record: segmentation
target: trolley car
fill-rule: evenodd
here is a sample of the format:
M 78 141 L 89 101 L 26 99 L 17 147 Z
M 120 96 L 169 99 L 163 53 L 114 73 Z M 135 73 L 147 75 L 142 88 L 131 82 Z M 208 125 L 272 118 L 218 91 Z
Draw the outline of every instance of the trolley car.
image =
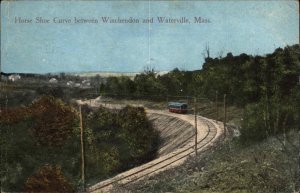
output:
M 181 113 L 183 114 L 187 113 L 188 106 L 187 103 L 177 102 L 170 102 L 168 105 L 169 112 L 177 113 Z

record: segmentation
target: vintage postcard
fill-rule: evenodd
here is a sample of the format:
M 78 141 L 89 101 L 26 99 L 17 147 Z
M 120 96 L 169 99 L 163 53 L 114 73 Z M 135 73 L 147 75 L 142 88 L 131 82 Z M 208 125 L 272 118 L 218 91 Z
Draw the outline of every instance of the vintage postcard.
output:
M 150 192 L 300 192 L 300 73 L 299 20 L 299 2 L 295 0 L 265 0 L 261 1 L 243 0 L 234 1 L 182 0 L 116 0 L 112 1 L 50 0 L 7 0 L 1 2 L 0 124 L 0 191 L 6 192 Z

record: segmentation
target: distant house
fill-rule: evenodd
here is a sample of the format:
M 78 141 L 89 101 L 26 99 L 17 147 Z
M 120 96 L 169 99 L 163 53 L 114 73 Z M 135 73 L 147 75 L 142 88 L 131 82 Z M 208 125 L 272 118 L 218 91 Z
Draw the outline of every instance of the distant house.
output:
M 49 81 L 49 83 L 58 83 L 58 80 L 55 78 L 51 78 Z
M 88 80 L 83 80 L 82 83 L 82 87 L 90 87 L 91 85 L 90 81 Z
M 68 81 L 66 84 L 68 85 L 66 86 L 73 87 L 88 88 L 89 88 L 91 84 L 89 80 L 84 80 L 82 81 L 80 82 L 82 83 L 78 82 Z
M 68 86 L 72 87 L 76 84 L 72 81 L 68 81 L 67 83 L 67 87 Z
M 8 79 L 10 81 L 14 82 L 21 79 L 21 76 L 17 74 L 13 74 L 9 76 Z
M 74 86 L 76 87 L 80 87 L 82 85 L 79 83 L 75 83 Z

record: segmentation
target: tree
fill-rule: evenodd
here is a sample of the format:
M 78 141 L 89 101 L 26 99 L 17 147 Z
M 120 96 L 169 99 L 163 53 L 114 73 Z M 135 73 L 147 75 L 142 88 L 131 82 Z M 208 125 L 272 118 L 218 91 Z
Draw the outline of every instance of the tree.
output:
M 101 147 L 101 146 L 112 142 L 110 141 L 114 141 L 118 140 L 115 138 L 118 134 L 120 131 L 119 127 L 117 126 L 116 119 L 116 113 L 111 112 L 107 109 L 102 107 L 100 107 L 97 111 L 89 113 L 87 117 L 84 122 L 85 128 L 90 129 L 93 134 L 93 136 L 91 136 L 96 144 L 96 146 Z
M 105 93 L 109 94 L 110 95 L 117 96 L 119 93 L 119 91 L 121 87 L 119 83 L 119 81 L 117 77 L 108 77 L 106 81 L 105 89 Z
M 136 86 L 136 94 L 139 96 L 151 96 L 156 95 L 154 96 L 162 95 L 166 94 L 166 89 L 156 77 L 155 73 L 151 71 L 149 71 L 149 72 L 136 75 L 134 79 L 134 82 Z
M 147 119 L 145 110 L 141 107 L 135 107 L 127 106 L 118 113 L 117 120 L 118 125 L 121 127 L 124 139 L 129 148 L 129 152 L 127 152 L 137 163 L 145 159 L 145 155 L 155 152 L 157 144 L 158 134 L 153 128 L 150 123 Z
M 33 124 L 30 130 L 35 137 L 38 144 L 49 146 L 59 146 L 64 145 L 65 141 L 71 137 L 74 131 L 78 126 L 78 116 L 76 111 L 71 107 L 65 104 L 60 100 L 53 97 L 44 96 L 34 101 L 30 108 L 32 112 L 32 117 L 34 120 Z
M 43 87 L 39 87 L 37 90 L 37 92 L 39 95 L 43 95 L 52 96 L 56 98 L 61 98 L 61 100 L 64 96 L 64 92 L 63 88 L 59 87 L 51 87 L 45 86 Z
M 67 181 L 62 172 L 60 167 L 56 166 L 52 166 L 47 164 L 38 169 L 38 171 L 28 178 L 25 184 L 25 192 L 35 193 L 36 192 L 55 192 L 70 193 L 75 192 L 74 189 L 71 184 Z
M 209 43 L 206 43 L 205 50 L 206 54 L 205 58 L 208 58 L 209 60 L 210 56 L 210 50 Z
M 248 104 L 245 113 L 243 126 L 241 132 L 241 138 L 251 140 L 264 139 L 271 135 L 278 136 L 282 134 L 285 136 L 289 130 L 297 129 L 297 117 L 299 116 L 299 112 L 297 111 L 298 97 L 297 95 L 299 88 L 297 88 L 297 74 L 299 71 L 299 66 L 297 66 L 297 60 L 294 59 L 292 52 L 289 47 L 284 49 L 276 49 L 273 54 L 269 54 L 263 58 L 259 58 L 255 57 L 253 61 L 250 62 L 249 70 L 253 70 L 256 75 L 253 74 L 248 78 L 253 80 L 256 84 L 250 85 L 256 93 L 259 93 L 259 97 L 256 103 Z
M 120 90 L 118 92 L 126 96 L 126 97 L 132 95 L 134 92 L 135 94 L 136 89 L 136 85 L 134 83 L 130 78 L 125 76 L 120 76 L 122 77 L 119 77 Z

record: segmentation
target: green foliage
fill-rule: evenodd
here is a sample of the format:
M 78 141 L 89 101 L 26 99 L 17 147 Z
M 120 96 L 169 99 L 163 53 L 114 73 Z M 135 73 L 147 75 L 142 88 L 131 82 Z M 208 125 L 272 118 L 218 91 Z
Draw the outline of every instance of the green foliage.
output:
M 153 128 L 150 122 L 147 120 L 146 115 L 144 108 L 127 106 L 118 113 L 117 120 L 118 125 L 122 128 L 122 137 L 126 142 L 129 148 L 127 153 L 136 161 L 134 162 L 140 162 L 140 159 L 145 159 L 145 156 L 150 153 L 157 148 L 155 142 L 158 138 L 158 134 Z
M 100 150 L 100 158 L 102 167 L 102 171 L 105 173 L 111 174 L 113 172 L 111 171 L 116 172 L 116 171 L 120 166 L 120 165 L 125 163 L 121 163 L 120 158 L 119 151 L 116 147 L 112 146 L 113 147 L 107 147 Z
M 64 95 L 64 90 L 60 87 L 53 87 L 43 86 L 45 87 L 40 87 L 37 89 L 37 93 L 40 95 L 43 95 L 52 96 L 56 98 L 60 98 L 62 99 Z
M 123 97 L 126 96 L 130 95 L 135 92 L 136 88 L 136 86 L 133 81 L 130 78 L 123 76 L 119 77 L 108 77 L 105 85 L 100 85 L 100 91 L 116 97 L 122 93 Z
M 295 88 L 291 93 L 290 98 L 288 98 L 283 101 L 278 99 L 276 95 L 269 99 L 261 99 L 261 101 L 257 103 L 247 105 L 244 112 L 244 120 L 242 121 L 241 136 L 241 141 L 243 142 L 260 141 L 272 135 L 285 134 L 290 130 L 299 129 L 299 112 L 299 103 L 300 89 Z
M 86 149 L 87 153 L 87 176 L 90 180 L 102 178 L 107 177 L 113 174 L 118 171 L 121 164 L 120 160 L 119 149 L 117 148 L 118 142 L 117 136 L 119 132 L 119 129 L 116 125 L 116 115 L 112 112 L 104 108 L 100 108 L 95 111 L 85 111 L 84 115 L 86 115 L 84 121 L 85 135 L 87 139 Z
M 32 102 L 34 103 L 29 107 L 32 113 L 34 121 L 32 128 L 30 129 L 32 134 L 36 137 L 38 143 L 43 145 L 52 146 L 60 146 L 65 143 L 65 141 L 71 137 L 75 128 L 78 127 L 78 116 L 76 111 L 72 108 L 66 105 L 60 100 L 56 99 L 53 97 L 44 96 Z
M 40 168 L 44 168 L 44 164 L 57 165 L 61 166 L 65 176 L 70 179 L 72 184 L 77 184 L 80 177 L 81 158 L 80 151 L 80 133 L 78 115 L 77 111 L 60 100 L 53 97 L 48 97 L 44 96 L 35 100 L 30 106 L 1 111 L 0 125 L 1 139 L 1 163 L 0 167 L 1 171 L 1 186 L 4 191 L 21 191 L 26 181 L 26 191 L 47 191 L 53 181 L 57 182 L 51 172 L 57 173 L 58 169 L 49 167 L 43 177 L 38 177 L 41 175 Z M 84 130 L 84 137 L 86 164 L 86 179 L 89 184 L 111 176 L 141 163 L 154 157 L 157 147 L 158 135 L 147 119 L 143 108 L 127 107 L 119 112 L 114 112 L 104 108 L 100 108 L 96 110 L 91 110 L 86 106 L 82 107 Z M 38 171 L 36 174 L 32 175 L 34 171 Z M 49 186 L 45 183 L 48 179 Z M 47 189 L 38 189 L 44 187 Z
M 300 109 L 299 97 L 300 87 L 297 85 L 300 72 L 300 64 L 298 59 L 293 57 L 297 55 L 293 52 L 298 49 L 299 51 L 299 46 L 292 47 L 287 47 L 284 49 L 278 49 L 272 54 L 268 55 L 260 60 L 261 68 L 259 76 L 261 76 L 258 81 L 260 81 L 254 90 L 255 93 L 260 93 L 259 101 L 254 104 L 249 104 L 245 111 L 243 126 L 241 132 L 241 137 L 242 141 L 255 141 L 264 139 L 271 135 L 277 135 L 281 133 L 285 133 L 293 129 L 298 129 L 299 121 L 299 107 Z
M 108 91 L 120 96 L 125 95 L 134 96 L 140 98 L 144 96 L 150 96 L 147 98 L 154 98 L 159 95 L 163 101 L 167 95 L 191 95 L 205 97 L 214 102 L 216 93 L 218 91 L 219 100 L 222 95 L 227 94 L 227 104 L 237 106 L 245 109 L 242 126 L 241 137 L 242 141 L 259 141 L 264 139 L 271 135 L 275 135 L 286 132 L 297 127 L 297 119 L 299 121 L 299 105 L 296 99 L 298 98 L 300 88 L 297 84 L 299 80 L 300 68 L 300 59 L 299 55 L 300 49 L 299 44 L 291 46 L 286 46 L 284 49 L 278 48 L 271 54 L 264 56 L 254 56 L 243 54 L 234 57 L 231 52 L 222 58 L 206 58 L 202 70 L 190 72 L 176 69 L 168 73 L 158 77 L 153 70 L 149 70 L 141 74 L 136 75 L 132 83 L 134 88 L 131 92 L 125 92 L 121 88 L 125 85 L 117 78 L 110 78 L 116 81 L 108 81 L 105 86 L 111 88 Z
M 74 149 L 79 149 L 79 139 L 76 135 L 76 131 L 78 123 L 77 114 L 74 109 L 68 106 L 61 101 L 52 97 L 41 97 L 33 102 L 30 106 L 21 108 L 9 109 L 2 111 L 3 115 L 0 120 L 1 144 L 1 175 L 2 189 L 12 191 L 21 191 L 25 181 L 34 171 L 45 163 L 51 163 L 61 165 L 66 172 L 65 174 L 71 179 L 76 181 L 73 177 L 78 175 L 79 159 L 78 154 L 74 154 Z
M 156 77 L 154 72 L 147 72 L 149 73 L 144 73 L 136 75 L 134 79 L 134 83 L 136 84 L 136 95 L 139 96 L 153 95 L 157 96 L 160 95 L 164 95 L 166 94 L 166 90 L 164 86 L 160 83 Z
M 101 93 L 107 96 L 111 96 L 117 98 L 146 98 L 150 99 L 154 96 L 159 97 L 169 95 L 185 95 L 194 94 L 195 85 L 193 82 L 193 72 L 189 72 L 181 71 L 176 68 L 170 72 L 166 74 L 161 76 L 156 74 L 153 70 L 148 70 L 143 73 L 136 75 L 133 81 L 127 77 L 109 77 L 104 85 L 103 82 L 100 86 Z
M 163 86 L 166 90 L 168 95 L 189 95 L 194 93 L 194 90 L 195 86 L 192 79 L 193 73 L 191 72 L 180 71 L 179 69 L 175 68 L 175 69 L 164 75 L 160 76 L 157 77 L 158 80 Z
M 88 143 L 87 153 L 88 177 L 91 179 L 95 179 L 99 180 L 99 177 L 107 177 L 113 174 L 130 168 L 137 164 L 140 164 L 145 161 L 153 158 L 157 149 L 158 138 L 159 138 L 158 134 L 147 119 L 146 114 L 143 108 L 137 108 L 128 106 L 118 112 L 114 112 L 104 108 L 100 108 L 95 111 L 90 112 L 85 119 L 85 129 L 91 131 L 91 139 Z M 87 132 L 85 137 L 88 137 Z
M 104 130 L 111 130 L 111 129 L 116 127 L 116 117 L 114 113 L 105 108 L 101 107 L 97 110 L 97 111 L 89 113 L 87 119 L 88 120 L 87 124 L 88 127 L 92 128 L 95 133 L 100 132 Z
M 241 135 L 240 137 L 241 141 L 245 143 L 249 141 L 249 140 L 254 141 L 260 141 L 266 138 L 270 132 L 265 126 L 264 123 L 265 123 L 264 118 L 264 113 L 262 109 L 262 104 L 256 104 L 252 105 L 249 105 L 246 107 L 244 116 L 241 129 Z

